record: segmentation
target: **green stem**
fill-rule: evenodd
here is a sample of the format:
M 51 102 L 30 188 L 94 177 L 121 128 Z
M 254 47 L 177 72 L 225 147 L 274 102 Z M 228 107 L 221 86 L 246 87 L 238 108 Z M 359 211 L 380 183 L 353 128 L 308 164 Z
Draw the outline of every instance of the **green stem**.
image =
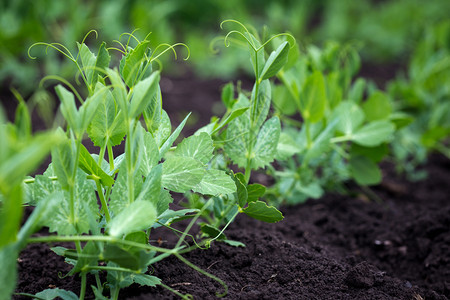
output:
M 108 153 L 108 158 L 110 166 L 110 171 L 114 170 L 114 156 L 112 148 L 112 146 L 108 143 L 107 147 Z
M 109 271 L 125 272 L 130 273 L 141 273 L 138 271 L 125 268 L 117 267 L 99 266 L 89 266 L 84 269 L 90 270 L 94 270 Z
M 96 236 L 94 235 L 90 236 L 84 235 L 82 236 L 46 236 L 32 237 L 27 240 L 27 243 L 57 242 L 77 242 L 75 241 L 83 242 L 94 241 L 115 243 L 128 246 L 135 247 L 147 250 L 154 251 L 171 254 L 179 250 L 177 246 L 173 249 L 168 249 L 154 246 L 125 240 L 120 239 L 110 236 Z
M 188 233 L 197 220 L 203 213 L 208 206 L 212 203 L 213 199 L 211 197 L 205 204 L 195 217 L 194 217 L 188 225 L 179 239 L 177 243 L 174 248 L 175 249 L 179 248 L 181 244 L 184 240 L 188 234 Z
M 331 144 L 332 143 L 336 143 L 350 141 L 351 139 L 351 137 L 345 135 L 343 136 L 335 137 L 330 139 Z
M 210 242 L 211 242 L 217 239 L 226 229 L 233 221 L 239 213 L 239 209 L 228 222 L 222 229 L 216 237 L 210 240 Z
M 98 291 L 101 293 L 103 292 L 103 287 L 101 282 L 100 277 L 98 273 L 99 272 L 95 272 L 95 278 L 97 286 Z
M 98 194 L 100 199 L 103 212 L 105 215 L 105 216 L 107 223 L 109 223 L 111 218 L 109 212 L 108 206 L 104 196 L 102 187 L 99 181 L 100 180 L 95 180 L 96 185 Z
M 220 218 L 216 221 L 215 226 L 215 227 L 219 227 L 224 218 L 228 215 L 228 214 L 235 206 L 235 204 L 231 204 L 233 205 L 229 205 L 225 211 L 221 214 Z
M 307 148 L 310 149 L 312 145 L 312 141 L 310 131 L 310 125 L 309 121 L 306 121 L 305 124 L 306 135 L 307 141 Z
M 84 300 L 86 291 L 86 282 L 87 284 L 86 277 L 86 272 L 82 272 L 81 275 L 81 286 L 79 300 Z
M 113 300 L 117 300 L 119 299 L 119 295 L 120 289 L 119 287 L 115 287 L 114 290 L 112 298 Z
M 104 159 L 106 149 L 106 145 L 102 147 L 101 146 L 98 159 L 98 163 L 99 167 L 101 167 L 103 159 Z

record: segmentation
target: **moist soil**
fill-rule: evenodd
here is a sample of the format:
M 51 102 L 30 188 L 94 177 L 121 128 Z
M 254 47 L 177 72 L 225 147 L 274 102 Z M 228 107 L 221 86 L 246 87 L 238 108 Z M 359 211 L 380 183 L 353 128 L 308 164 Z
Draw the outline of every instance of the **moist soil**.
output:
M 450 187 L 450 160 L 434 154 L 426 166 L 429 178 L 420 182 L 412 183 L 395 176 L 389 165 L 384 166 L 386 177 L 382 184 L 373 189 L 383 202 L 369 201 L 363 193 L 345 196 L 330 194 L 319 200 L 311 200 L 296 206 L 281 208 L 286 218 L 277 224 L 268 224 L 240 215 L 226 232 L 228 238 L 243 242 L 247 247 L 233 247 L 217 241 L 209 250 L 196 250 L 184 256 L 194 264 L 223 280 L 229 288 L 225 299 L 425 299 L 450 299 L 450 293 Z M 67 272 L 71 269 L 45 245 L 30 245 L 20 255 L 19 263 L 20 276 L 17 292 L 35 293 L 47 288 L 57 287 L 78 292 L 80 284 L 78 276 L 59 279 L 58 272 Z M 223 287 L 209 278 L 195 271 L 172 256 L 154 266 L 154 275 L 162 279 L 165 284 L 184 294 L 189 293 L 197 299 L 214 299 L 216 294 L 223 292 Z M 121 291 L 120 299 L 178 299 L 175 295 L 162 288 L 152 288 L 134 285 Z M 89 283 L 94 284 L 92 277 Z M 88 293 L 88 298 L 94 297 Z
M 227 299 L 402 299 L 415 300 L 450 299 L 450 160 L 438 155 L 432 155 L 424 168 L 428 173 L 428 179 L 418 182 L 410 182 L 397 175 L 389 163 L 383 165 L 384 179 L 381 185 L 374 187 L 373 191 L 381 201 L 372 201 L 355 187 L 349 195 L 329 194 L 319 200 L 311 200 L 299 205 L 281 208 L 286 219 L 276 224 L 268 224 L 240 215 L 226 231 L 227 238 L 243 242 L 247 247 L 234 247 L 216 241 L 209 250 L 196 250 L 183 256 L 188 260 L 224 281 L 228 287 Z M 30 245 L 22 252 L 18 261 L 19 269 L 19 279 L 16 292 L 33 294 L 48 288 L 61 288 L 79 293 L 80 280 L 79 276 L 59 278 L 71 269 L 63 260 L 49 249 L 50 245 Z M 199 126 L 206 125 L 214 111 L 212 99 L 219 99 L 221 81 L 200 81 L 188 78 L 183 80 L 165 79 L 161 83 L 165 108 L 176 123 L 183 119 L 185 111 L 195 110 Z M 153 275 L 162 279 L 164 284 L 184 294 L 191 294 L 197 299 L 216 299 L 216 294 L 225 291 L 220 284 L 185 265 L 174 257 L 170 257 L 154 265 Z M 153 288 L 134 285 L 121 291 L 119 299 L 178 299 L 174 294 L 161 287 Z M 162 238 L 162 246 L 171 247 L 171 239 L 166 237 L 163 232 L 154 232 L 153 239 Z M 95 284 L 94 279 L 88 276 L 87 300 L 94 298 L 89 286 Z M 192 127 L 184 134 L 191 134 L 197 129 Z M 15 295 L 14 299 L 30 299 Z M 194 101 L 180 101 L 180 97 Z

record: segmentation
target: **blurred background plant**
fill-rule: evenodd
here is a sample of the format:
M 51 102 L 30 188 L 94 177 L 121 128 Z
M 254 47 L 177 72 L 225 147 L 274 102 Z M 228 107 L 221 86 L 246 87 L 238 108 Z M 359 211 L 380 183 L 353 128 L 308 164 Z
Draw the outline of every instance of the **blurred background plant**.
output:
M 71 65 L 61 59 L 57 53 L 49 53 L 45 56 L 37 50 L 31 54 L 41 56 L 46 63 L 30 62 L 26 51 L 31 44 L 40 41 L 53 41 L 68 45 L 75 40 L 80 40 L 91 29 L 99 30 L 102 40 L 111 41 L 124 32 L 130 32 L 137 28 L 142 29 L 135 34 L 141 39 L 148 31 L 153 31 L 152 44 L 184 42 L 192 49 L 191 65 L 198 76 L 219 77 L 230 77 L 243 70 L 241 60 L 235 57 L 243 55 L 242 51 L 231 50 L 218 61 L 208 45 L 219 31 L 218 24 L 220 20 L 231 18 L 243 20 L 259 29 L 265 24 L 273 32 L 290 31 L 300 43 L 307 44 L 312 40 L 316 45 L 331 39 L 342 43 L 357 40 L 362 43 L 361 54 L 363 60 L 375 64 L 382 62 L 394 64 L 405 63 L 424 33 L 424 28 L 447 18 L 450 10 L 450 2 L 446 0 L 431 0 L 424 4 L 419 0 L 381 1 L 285 0 L 281 1 L 263 0 L 240 1 L 236 0 L 223 1 L 143 0 L 120 0 L 108 1 L 104 0 L 89 2 L 78 0 L 57 1 L 51 0 L 32 1 L 22 0 L 0 2 L 0 80 L 2 88 L 7 88 L 11 85 L 26 94 L 33 90 L 42 74 L 60 74 L 67 77 L 71 72 Z M 179 69 L 172 71 L 179 75 Z

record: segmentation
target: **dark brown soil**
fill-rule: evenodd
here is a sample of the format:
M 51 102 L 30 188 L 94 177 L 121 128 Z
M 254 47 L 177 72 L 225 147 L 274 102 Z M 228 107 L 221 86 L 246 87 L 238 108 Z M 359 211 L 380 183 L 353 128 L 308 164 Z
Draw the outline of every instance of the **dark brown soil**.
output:
M 227 299 L 441 299 L 450 298 L 450 203 L 449 198 L 450 162 L 441 156 L 432 156 L 426 168 L 430 174 L 427 180 L 413 184 L 403 180 L 394 178 L 387 172 L 388 178 L 374 191 L 383 199 L 383 203 L 368 202 L 363 195 L 347 196 L 329 195 L 318 201 L 309 201 L 302 205 L 282 208 L 286 219 L 276 224 L 266 224 L 241 215 L 227 232 L 228 238 L 246 243 L 246 248 L 236 248 L 217 242 L 208 250 L 197 250 L 184 256 L 198 266 L 220 278 L 228 285 Z M 69 268 L 45 246 L 32 245 L 19 256 L 20 280 L 17 291 L 33 293 L 51 287 L 71 289 L 78 293 L 79 278 L 58 279 L 58 271 L 66 272 Z M 224 291 L 220 285 L 186 266 L 175 258 L 168 258 L 155 266 L 155 275 L 163 279 L 165 284 L 183 293 L 190 293 L 197 299 L 213 299 L 216 293 Z M 151 288 L 132 286 L 121 291 L 121 299 L 177 299 L 175 295 L 161 288 Z

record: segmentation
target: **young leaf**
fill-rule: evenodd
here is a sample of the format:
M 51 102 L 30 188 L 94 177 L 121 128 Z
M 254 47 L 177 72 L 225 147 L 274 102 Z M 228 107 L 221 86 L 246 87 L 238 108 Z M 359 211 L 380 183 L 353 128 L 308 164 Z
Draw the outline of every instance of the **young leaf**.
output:
M 155 287 L 160 284 L 161 284 L 161 279 L 155 276 L 144 274 L 131 274 L 130 276 L 134 282 L 142 286 L 146 286 Z
M 74 184 L 73 172 L 75 165 L 74 156 L 74 152 L 72 148 L 71 142 L 66 138 L 64 142 L 57 146 L 53 148 L 51 152 L 52 158 L 52 164 L 54 171 L 58 178 L 58 181 L 61 185 L 63 189 L 67 189 Z M 61 136 L 64 136 L 61 129 Z
M 123 112 L 119 111 L 113 97 L 111 92 L 108 90 L 104 90 L 103 96 L 91 123 L 87 129 L 88 134 L 95 146 L 101 147 L 105 147 L 109 142 L 111 146 L 119 145 L 122 141 L 126 133 L 126 131 Z M 101 89 L 107 89 L 101 84 L 97 82 L 95 93 L 99 93 Z
M 281 68 L 286 64 L 288 60 L 289 48 L 289 43 L 287 42 L 283 42 L 276 50 L 271 53 L 265 64 L 260 76 L 261 80 L 269 79 L 270 78 L 276 75 Z
M 167 139 L 164 143 L 160 148 L 160 159 L 164 157 L 164 156 L 170 148 L 175 141 L 179 135 L 181 131 L 184 127 L 188 118 L 189 118 L 190 114 L 190 112 L 174 131 Z
M 128 206 L 112 219 L 108 226 L 109 230 L 109 234 L 112 236 L 119 237 L 125 234 L 136 231 L 140 230 L 144 230 L 150 228 L 156 220 L 157 214 L 155 206 L 151 202 L 147 201 L 135 201 Z
M 385 119 L 388 119 L 391 113 L 392 109 L 391 104 L 389 98 L 385 93 L 379 91 L 372 94 L 367 101 L 362 104 L 363 109 L 367 120 L 369 121 L 373 121 Z
M 63 289 L 55 288 L 53 289 L 47 289 L 38 293 L 35 295 L 38 299 L 51 300 L 55 299 L 56 298 L 60 298 L 63 300 L 77 300 L 79 299 L 77 295 L 71 291 L 67 291 Z
M 143 113 L 144 120 L 146 124 L 147 128 L 147 130 L 151 132 L 152 133 L 156 131 L 160 126 L 161 121 L 162 117 L 162 103 L 161 92 L 159 84 L 158 84 L 156 93 L 155 93 L 150 102 L 147 106 Z
M 144 56 L 151 41 L 145 40 L 137 45 L 135 49 L 132 49 L 124 59 L 125 59 L 123 67 L 121 71 L 122 77 L 124 78 L 125 82 L 128 87 L 133 87 L 135 84 L 138 76 L 141 70 L 141 65 L 144 61 Z
M 251 202 L 247 205 L 249 206 L 243 210 L 244 213 L 253 218 L 259 220 L 270 223 L 274 223 L 280 221 L 284 218 L 281 212 L 274 207 L 272 206 L 268 206 L 265 202 L 259 201 L 254 201 L 256 202 Z
M 247 204 L 248 196 L 248 192 L 246 186 L 246 182 L 243 174 L 241 173 L 235 173 L 233 179 L 235 183 L 236 187 L 236 192 L 235 197 L 236 195 L 238 205 L 242 208 L 243 207 Z
M 232 111 L 228 116 L 228 117 L 222 120 L 221 121 L 214 129 L 211 134 L 217 133 L 217 132 L 233 120 L 245 113 L 249 108 L 250 107 L 242 107 L 244 108 L 239 108 Z
M 246 167 L 247 159 L 250 155 L 248 150 L 250 145 L 249 144 L 255 142 L 249 139 L 250 127 L 250 114 L 247 112 L 242 115 L 231 122 L 226 132 L 227 141 L 224 146 L 225 151 L 232 161 L 240 167 Z
M 98 53 L 95 64 L 95 68 L 93 72 L 92 78 L 90 82 L 91 86 L 93 86 L 96 84 L 101 71 L 102 70 L 106 69 L 109 65 L 111 58 L 107 49 L 106 48 L 106 43 L 104 42 L 103 41 L 101 45 L 100 45 Z
M 234 103 L 234 86 L 232 82 L 230 82 L 224 86 L 222 90 L 221 97 L 223 103 L 227 109 L 231 109 Z
M 350 137 L 363 122 L 365 117 L 363 112 L 361 108 L 357 105 L 349 101 L 344 101 L 334 110 L 333 118 L 338 120 L 338 125 L 337 123 L 336 129 L 343 133 L 343 134 Z
M 119 214 L 123 210 L 130 204 L 130 199 L 128 199 L 128 192 L 129 194 L 128 185 L 128 176 L 126 167 L 124 164 L 119 170 L 110 199 L 109 206 L 110 210 L 115 214 Z M 142 188 L 142 176 L 137 171 L 132 182 L 134 185 L 133 189 L 134 193 L 133 197 L 135 200 Z
M 251 184 L 247 186 L 247 190 L 248 196 L 247 201 L 250 202 L 254 202 L 260 199 L 265 193 L 266 189 L 263 185 L 259 184 Z
M 369 123 L 358 130 L 353 134 L 352 139 L 354 142 L 362 146 L 372 147 L 377 146 L 391 139 L 393 134 L 395 130 L 395 126 L 391 122 L 382 120 L 380 121 L 376 121 Z
M 146 178 L 141 191 L 136 200 L 149 201 L 153 203 L 157 207 L 160 198 L 160 194 L 162 183 L 162 165 L 160 164 L 153 168 L 150 172 L 146 174 Z
M 75 103 L 75 98 L 73 94 L 61 85 L 57 85 L 55 90 L 61 102 L 61 112 L 68 124 L 74 131 L 78 131 L 78 125 L 80 118 Z
M 199 135 L 195 135 L 184 139 L 179 145 L 178 143 L 176 150 L 174 151 L 174 155 L 189 157 L 193 158 L 203 163 L 203 164 L 207 164 L 211 159 L 213 155 L 212 154 L 214 149 L 213 142 L 210 136 L 206 133 L 200 133 Z
M 276 158 L 278 160 L 285 160 L 292 157 L 293 156 L 301 151 L 300 147 L 299 147 L 295 141 L 290 135 L 285 132 L 281 132 L 280 135 L 277 147 L 277 151 Z
M 269 111 L 271 99 L 271 86 L 269 80 L 263 80 L 259 85 L 258 93 L 256 96 L 256 83 L 254 86 L 252 91 L 251 100 L 252 98 L 250 113 L 251 122 L 252 126 L 252 130 L 258 130 L 266 119 Z
M 382 177 L 381 172 L 379 168 L 376 163 L 369 159 L 363 156 L 352 156 L 350 160 L 350 168 L 352 175 L 358 184 L 363 185 L 372 185 L 380 183 Z
M 200 229 L 201 229 L 202 232 L 211 238 L 216 238 L 216 236 L 218 240 L 225 240 L 227 239 L 224 233 L 221 233 L 219 229 L 214 226 L 207 224 L 203 224 Z
M 85 172 L 89 175 L 93 175 L 98 178 L 99 178 L 100 183 L 104 186 L 112 186 L 114 183 L 114 179 L 103 171 L 101 167 L 99 167 L 97 163 L 91 155 L 84 145 L 80 145 L 79 167 Z
M 143 138 L 142 143 L 138 146 L 141 148 L 140 153 L 141 151 L 142 158 L 139 166 L 139 170 L 142 176 L 146 176 L 159 161 L 159 150 L 155 140 L 151 134 L 147 131 L 143 131 Z
M 205 173 L 205 170 L 203 164 L 192 158 L 186 157 L 170 156 L 163 164 L 163 168 L 162 185 L 169 190 L 182 193 L 187 191 L 191 189 L 199 183 L 200 183 Z
M 162 110 L 161 119 L 159 126 L 156 130 L 152 132 L 152 134 L 156 141 L 159 148 L 161 148 L 171 134 L 171 130 L 172 130 L 170 118 L 165 110 Z
M 325 111 L 326 99 L 326 95 L 325 82 L 322 74 L 320 71 L 316 71 L 307 78 L 303 86 L 303 90 L 302 95 L 300 99 L 300 108 L 303 118 L 309 122 L 314 123 L 322 119 Z
M 5 300 L 12 299 L 12 294 L 16 287 L 17 277 L 18 273 L 17 268 L 17 261 L 19 254 L 16 244 L 11 244 L 4 247 L 0 247 L 0 265 L 2 266 L 0 269 L 0 287 L 1 293 L 0 298 Z
M 210 195 L 217 196 L 223 193 L 223 195 L 232 193 L 236 191 L 236 186 L 234 182 L 229 175 L 227 175 L 224 171 L 212 169 L 207 170 L 201 181 L 191 189 L 195 192 L 200 193 L 206 195 Z
M 160 76 L 160 72 L 158 71 L 152 74 L 147 78 L 137 83 L 134 88 L 133 92 L 133 96 L 130 103 L 129 111 L 128 111 L 130 119 L 136 118 L 140 116 L 146 109 L 151 103 L 155 96 L 158 91 Z
M 90 50 L 85 43 L 81 44 L 77 43 L 81 60 L 83 66 L 83 70 L 85 74 L 87 82 L 88 88 L 91 88 L 94 76 L 93 77 L 94 72 L 94 68 L 96 63 L 96 57 Z
M 272 118 L 266 121 L 262 127 L 258 135 L 256 143 L 253 150 L 254 151 L 251 155 L 252 159 L 252 168 L 256 169 L 264 167 L 272 162 L 277 154 L 277 150 L 278 142 L 281 130 L 280 120 L 276 117 L 272 117 Z

